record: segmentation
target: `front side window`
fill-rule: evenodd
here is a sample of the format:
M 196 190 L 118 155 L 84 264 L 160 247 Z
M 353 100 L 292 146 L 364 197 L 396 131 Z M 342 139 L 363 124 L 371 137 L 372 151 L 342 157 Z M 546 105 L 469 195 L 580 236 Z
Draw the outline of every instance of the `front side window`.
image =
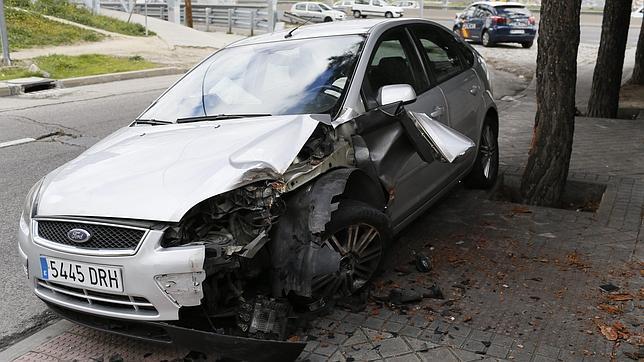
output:
M 332 8 L 325 4 L 321 3 L 320 2 L 319 7 L 323 9 L 321 10 L 332 10 Z
M 339 106 L 355 67 L 364 39 L 361 35 L 350 35 L 304 39 L 255 44 L 226 48 L 216 53 L 193 70 L 161 97 L 146 111 L 141 115 L 140 119 L 152 119 L 175 122 L 179 118 L 206 116 L 224 114 L 268 114 L 275 115 L 298 114 L 334 114 Z
M 435 77 L 437 82 L 440 83 L 448 79 L 461 72 L 464 68 L 459 55 L 458 44 L 456 40 L 440 29 L 429 26 L 418 26 L 414 28 L 414 32 L 420 43 L 421 47 L 421 51 L 425 56 L 431 70 Z
M 320 12 L 323 10 L 316 4 L 308 4 L 308 10 L 311 11 L 316 12 Z
M 369 108 L 376 107 L 375 101 L 378 90 L 385 85 L 402 84 L 410 84 L 418 94 L 422 90 L 423 86 L 416 75 L 414 69 L 418 69 L 415 63 L 417 58 L 413 58 L 413 47 L 411 50 L 407 35 L 403 29 L 397 29 L 385 34 L 378 44 L 371 58 L 365 77 L 365 81 L 363 85 L 363 93 L 365 94 Z

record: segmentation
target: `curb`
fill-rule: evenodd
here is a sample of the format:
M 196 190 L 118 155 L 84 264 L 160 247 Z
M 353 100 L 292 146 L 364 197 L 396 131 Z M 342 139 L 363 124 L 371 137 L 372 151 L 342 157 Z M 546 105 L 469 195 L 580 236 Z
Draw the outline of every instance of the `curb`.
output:
M 114 73 L 80 77 L 62 79 L 57 81 L 57 87 L 62 88 L 68 88 L 88 85 L 112 82 L 116 81 L 161 76 L 185 73 L 187 69 L 175 67 L 165 67 L 163 68 L 156 68 L 143 70 Z
M 36 347 L 45 343 L 49 340 L 63 333 L 71 328 L 74 324 L 66 320 L 59 320 L 35 333 L 12 345 L 0 352 L 0 361 L 11 361 L 31 351 Z
M 185 73 L 188 69 L 176 67 L 165 67 L 161 68 L 157 68 L 142 70 L 114 73 L 80 77 L 62 79 L 58 80 L 52 80 L 56 88 L 69 88 L 118 81 L 161 76 L 179 74 Z M 13 96 L 24 93 L 24 89 L 23 85 L 11 84 L 0 82 L 0 97 Z

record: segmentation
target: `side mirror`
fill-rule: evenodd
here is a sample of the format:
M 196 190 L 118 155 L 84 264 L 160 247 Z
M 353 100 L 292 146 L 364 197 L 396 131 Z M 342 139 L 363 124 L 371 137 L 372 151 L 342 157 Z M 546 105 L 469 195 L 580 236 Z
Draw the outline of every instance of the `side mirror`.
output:
M 412 86 L 408 84 L 395 84 L 393 85 L 387 85 L 380 88 L 378 92 L 377 100 L 379 105 L 386 105 L 401 102 L 404 104 L 408 104 L 414 102 L 417 97 L 415 92 Z

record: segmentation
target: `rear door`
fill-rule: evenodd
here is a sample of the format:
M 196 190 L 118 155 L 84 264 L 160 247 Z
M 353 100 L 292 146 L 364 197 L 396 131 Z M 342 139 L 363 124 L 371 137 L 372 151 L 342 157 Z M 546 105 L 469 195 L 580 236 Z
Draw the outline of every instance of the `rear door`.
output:
M 448 126 L 462 133 L 475 142 L 479 142 L 480 122 L 478 115 L 484 106 L 482 85 L 476 73 L 473 69 L 473 58 L 463 56 L 461 49 L 462 45 L 458 41 L 451 33 L 436 26 L 425 24 L 418 24 L 412 28 L 425 65 L 431 72 L 431 81 L 438 85 L 445 97 L 447 106 L 444 112 L 447 114 Z M 461 162 L 456 172 L 469 166 L 470 162 Z
M 400 121 L 390 123 L 360 134 L 369 150 L 371 162 L 374 166 L 377 176 L 391 197 L 388 211 L 395 225 L 399 223 L 439 191 L 448 180 L 450 165 L 438 161 L 426 162 L 421 159 Z M 445 124 L 449 123 L 446 103 L 441 89 L 430 84 L 423 64 L 409 32 L 403 27 L 397 27 L 383 34 L 370 57 L 369 66 L 366 73 L 362 88 L 363 99 L 367 110 L 366 117 L 371 113 L 378 116 L 377 94 L 381 87 L 394 84 L 411 84 L 417 94 L 417 100 L 413 103 L 405 106 L 405 109 L 416 112 L 429 113 L 439 110 L 444 111 L 436 113 L 436 118 Z

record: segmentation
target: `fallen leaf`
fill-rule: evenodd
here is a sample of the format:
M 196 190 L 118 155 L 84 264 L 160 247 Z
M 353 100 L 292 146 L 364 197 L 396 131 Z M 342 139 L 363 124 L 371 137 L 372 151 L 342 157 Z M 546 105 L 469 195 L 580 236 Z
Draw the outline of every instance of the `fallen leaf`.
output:
M 466 316 L 463 320 L 463 322 L 470 322 L 472 320 L 472 316 Z
M 618 314 L 622 313 L 622 310 L 615 306 L 610 305 L 606 304 L 601 304 L 597 306 L 599 307 L 598 308 L 608 313 L 613 314 Z
M 287 341 L 292 342 L 299 342 L 300 340 L 300 336 L 296 335 L 294 335 L 290 337 L 287 340 Z
M 600 330 L 600 331 L 605 338 L 610 341 L 613 341 L 617 340 L 618 336 L 617 332 L 614 327 L 606 325 L 600 322 L 597 324 Z
M 628 301 L 633 300 L 633 296 L 627 293 L 621 293 L 619 294 L 614 294 L 608 295 L 608 298 L 614 301 Z
M 517 206 L 511 209 L 512 213 L 517 214 L 528 214 L 533 212 L 528 208 L 523 206 L 522 206 Z

